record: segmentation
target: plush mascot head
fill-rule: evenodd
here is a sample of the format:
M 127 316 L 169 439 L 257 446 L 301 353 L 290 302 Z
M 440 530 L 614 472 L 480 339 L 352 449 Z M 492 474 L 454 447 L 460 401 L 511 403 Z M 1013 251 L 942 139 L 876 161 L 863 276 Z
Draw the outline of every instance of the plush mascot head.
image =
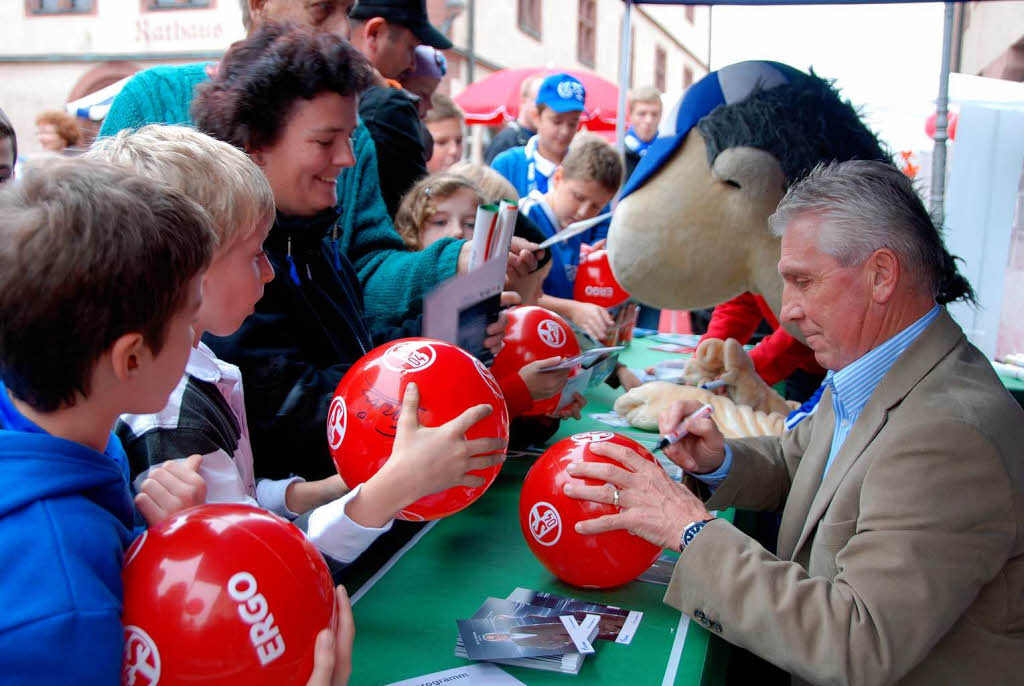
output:
M 858 159 L 892 161 L 875 136 L 867 129 L 852 106 L 841 100 L 829 82 L 780 63 L 748 60 L 708 74 L 688 90 L 678 109 L 674 136 L 659 138 L 643 157 L 624 188 L 607 239 L 613 271 L 625 289 L 642 302 L 673 309 L 689 309 L 716 305 L 748 290 L 763 295 L 776 313 L 780 309 L 782 284 L 776 268 L 781 242 L 770 233 L 768 220 L 788 187 L 822 161 Z

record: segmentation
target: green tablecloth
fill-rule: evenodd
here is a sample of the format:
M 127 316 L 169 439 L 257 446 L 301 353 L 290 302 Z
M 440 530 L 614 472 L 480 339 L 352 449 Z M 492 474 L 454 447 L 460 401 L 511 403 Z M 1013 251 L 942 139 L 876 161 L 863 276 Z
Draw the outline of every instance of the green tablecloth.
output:
M 353 596 L 357 632 L 353 658 L 353 684 L 382 685 L 467 664 L 453 654 L 457 633 L 455 619 L 471 617 L 488 596 L 504 597 L 519 586 L 592 600 L 644 612 L 642 622 L 630 646 L 598 641 L 597 655 L 587 657 L 578 677 L 530 669 L 501 666 L 525 684 L 553 684 L 575 679 L 582 684 L 696 684 L 721 682 L 712 673 L 722 673 L 720 642 L 701 627 L 661 601 L 665 587 L 637 581 L 609 591 L 586 591 L 565 585 L 545 570 L 529 551 L 520 528 L 518 513 L 518 489 L 533 460 L 526 457 L 508 460 L 496 481 L 482 498 L 466 510 L 426 527 L 404 550 Z M 586 412 L 607 411 L 619 392 L 605 386 L 590 390 Z M 636 343 L 622 361 L 634 366 L 645 365 L 665 356 Z M 579 431 L 608 427 L 587 419 L 564 422 L 555 439 Z
M 724 684 L 725 663 L 730 654 L 729 645 L 661 602 L 664 587 L 637 581 L 609 591 L 585 591 L 567 586 L 550 575 L 531 554 L 521 533 L 518 516 L 518 489 L 532 462 L 529 458 L 510 459 L 493 485 L 478 502 L 456 515 L 429 525 L 353 595 L 356 630 L 352 685 L 382 685 L 467 664 L 453 655 L 457 633 L 455 619 L 470 617 L 488 596 L 505 597 L 518 585 L 643 611 L 644 617 L 631 646 L 599 641 L 597 654 L 586 659 L 578 677 L 523 668 L 501 667 L 526 684 L 586 683 L 609 684 Z M 608 428 L 585 415 L 609 411 L 620 391 L 602 385 L 590 391 L 583 421 L 564 421 L 553 441 L 575 432 Z M 672 355 L 650 350 L 650 339 L 636 340 L 621 358 L 628 366 L 645 367 Z M 1004 377 L 1005 386 L 1024 404 L 1024 382 Z M 633 429 L 616 430 L 649 443 L 657 436 Z M 723 515 L 732 518 L 736 515 L 731 510 Z

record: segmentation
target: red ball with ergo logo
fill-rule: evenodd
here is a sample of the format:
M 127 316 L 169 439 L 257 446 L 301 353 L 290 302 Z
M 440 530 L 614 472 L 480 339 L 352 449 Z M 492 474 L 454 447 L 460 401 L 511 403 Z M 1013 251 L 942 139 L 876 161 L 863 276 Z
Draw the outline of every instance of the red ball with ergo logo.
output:
M 616 316 L 616 309 L 625 306 L 630 296 L 615 279 L 606 250 L 600 249 L 582 255 L 576 274 L 574 286 L 574 299 L 581 302 L 593 303 L 612 311 L 613 317 Z M 611 346 L 630 340 L 632 336 L 632 320 L 621 327 L 614 328 L 605 339 L 600 342 L 604 345 Z
M 296 527 L 266 510 L 239 504 L 212 504 L 186 509 L 144 532 L 127 551 L 123 567 L 124 599 L 124 655 L 122 685 L 164 686 L 212 684 L 238 686 L 306 684 L 312 669 L 315 639 L 320 630 L 337 626 L 337 607 L 330 573 L 317 550 Z
M 606 308 L 613 308 L 626 302 L 629 298 L 629 293 L 625 291 L 615 278 L 610 265 L 607 251 L 602 249 L 593 251 L 582 257 L 577 269 L 574 287 L 574 299 L 583 302 L 588 302 L 600 305 Z
M 351 487 L 364 482 L 374 475 L 391 455 L 406 386 L 411 382 L 417 383 L 420 397 L 418 420 L 422 426 L 437 427 L 453 419 L 475 405 L 486 404 L 493 406 L 493 413 L 472 426 L 465 434 L 467 439 L 494 437 L 508 439 L 508 412 L 501 390 L 491 373 L 481 362 L 457 346 L 429 338 L 406 338 L 380 346 L 365 355 L 352 366 L 337 386 L 328 414 L 327 435 L 330 452 L 343 480 Z M 470 472 L 486 479 L 482 486 L 474 488 L 456 486 L 420 499 L 400 512 L 397 518 L 416 521 L 432 520 L 447 516 L 466 507 L 482 495 L 495 479 L 501 464 Z
M 558 314 L 537 306 L 519 306 L 508 309 L 508 321 L 503 346 L 491 367 L 492 374 L 499 379 L 518 372 L 524 366 L 532 362 L 557 356 L 567 358 L 580 354 L 580 346 L 568 324 Z M 559 394 L 551 398 L 535 401 L 523 414 L 527 416 L 547 415 L 555 411 L 559 401 Z M 569 376 L 576 375 L 574 369 Z
M 521 491 L 519 511 L 521 527 L 529 548 L 543 565 L 558 578 L 574 586 L 586 588 L 609 588 L 628 583 L 649 568 L 661 553 L 660 548 L 624 530 L 613 531 L 592 535 L 581 535 L 575 531 L 575 523 L 619 512 L 615 506 L 570 498 L 563 493 L 564 485 L 575 479 L 566 472 L 567 465 L 578 461 L 611 463 L 621 467 L 617 461 L 593 453 L 589 448 L 596 443 L 609 442 L 631 448 L 647 460 L 655 462 L 653 455 L 640 444 L 624 436 L 608 431 L 592 431 L 575 434 L 554 444 L 543 453 L 527 474 Z M 582 479 L 588 485 L 603 485 L 599 480 Z

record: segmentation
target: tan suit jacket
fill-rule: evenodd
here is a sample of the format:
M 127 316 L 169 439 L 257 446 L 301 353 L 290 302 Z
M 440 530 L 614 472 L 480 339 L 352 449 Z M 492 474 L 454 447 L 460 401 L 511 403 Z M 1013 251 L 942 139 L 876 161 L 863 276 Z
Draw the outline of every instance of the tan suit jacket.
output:
M 784 437 L 730 441 L 735 459 L 729 474 L 707 506 L 783 511 L 777 557 L 722 519 L 709 524 L 682 553 L 664 600 L 733 642 L 792 672 L 795 681 L 822 684 L 1024 684 L 1024 413 L 1002 385 L 991 366 L 944 310 L 893 365 L 869 400 L 823 479 L 834 427 L 831 392 L 825 391 L 816 413 Z

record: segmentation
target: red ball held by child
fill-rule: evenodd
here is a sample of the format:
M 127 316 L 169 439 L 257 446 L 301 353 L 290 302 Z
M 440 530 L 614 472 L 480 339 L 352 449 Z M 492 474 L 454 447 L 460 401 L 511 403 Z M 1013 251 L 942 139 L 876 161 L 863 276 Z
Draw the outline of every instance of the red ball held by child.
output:
M 489 370 L 479 361 L 455 345 L 427 338 L 405 338 L 380 346 L 366 354 L 351 367 L 337 386 L 328 415 L 327 434 L 329 448 L 342 479 L 350 488 L 364 482 L 374 475 L 391 455 L 406 386 L 412 381 L 418 386 L 420 397 L 418 420 L 422 426 L 436 427 L 456 418 L 469 408 L 481 404 L 492 405 L 493 412 L 466 431 L 467 439 L 494 437 L 508 439 L 508 412 L 500 388 Z M 400 512 L 397 518 L 416 521 L 432 520 L 450 515 L 468 506 L 483 494 L 493 482 L 501 468 L 501 464 L 469 473 L 485 478 L 483 486 L 473 488 L 458 486 L 422 498 Z
M 607 250 L 601 249 L 582 253 L 574 284 L 574 300 L 596 304 L 609 310 L 615 318 L 618 308 L 626 306 L 630 296 L 617 281 L 612 271 Z M 631 339 L 633 325 L 631 320 L 620 327 L 616 327 L 601 343 L 609 347 Z
M 579 344 L 570 327 L 560 315 L 538 306 L 518 306 L 508 310 L 508 321 L 503 346 L 491 367 L 492 374 L 499 379 L 518 372 L 524 366 L 532 362 L 558 356 L 565 358 L 579 355 L 581 351 Z M 561 396 L 557 395 L 551 398 L 535 401 L 522 415 L 527 416 L 546 415 L 556 411 Z M 570 378 L 577 373 L 573 369 Z
M 315 638 L 323 628 L 337 628 L 337 608 L 331 576 L 320 554 L 296 527 L 268 511 L 242 504 L 212 504 L 186 509 L 144 532 L 126 552 L 123 570 L 124 594 L 124 658 L 121 684 L 172 686 L 212 684 L 242 686 L 306 684 L 312 670 Z
M 543 453 L 527 474 L 521 491 L 519 511 L 521 527 L 529 548 L 543 565 L 558 578 L 574 586 L 586 588 L 609 588 L 624 584 L 634 579 L 651 566 L 661 552 L 660 548 L 624 530 L 612 531 L 594 535 L 580 535 L 575 530 L 575 524 L 581 521 L 619 512 L 615 506 L 570 498 L 563 491 L 565 485 L 574 479 L 565 471 L 568 465 L 576 461 L 618 463 L 608 458 L 594 454 L 589 448 L 597 442 L 610 442 L 630 448 L 646 459 L 655 462 L 653 455 L 639 443 L 619 434 L 608 431 L 592 431 L 575 434 L 554 444 Z M 584 478 L 586 485 L 602 485 L 599 481 Z

